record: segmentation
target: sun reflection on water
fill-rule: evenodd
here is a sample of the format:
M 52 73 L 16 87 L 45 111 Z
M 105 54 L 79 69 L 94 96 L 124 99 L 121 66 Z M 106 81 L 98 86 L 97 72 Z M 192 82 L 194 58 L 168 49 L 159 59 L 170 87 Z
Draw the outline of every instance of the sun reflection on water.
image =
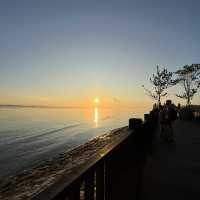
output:
M 94 110 L 94 122 L 96 127 L 98 127 L 99 117 L 99 112 L 98 107 L 95 107 Z

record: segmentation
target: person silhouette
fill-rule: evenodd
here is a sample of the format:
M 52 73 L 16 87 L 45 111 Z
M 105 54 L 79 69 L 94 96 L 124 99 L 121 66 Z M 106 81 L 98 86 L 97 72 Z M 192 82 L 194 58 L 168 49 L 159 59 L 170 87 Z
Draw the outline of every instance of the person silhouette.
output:
M 165 135 L 164 133 L 165 139 L 169 142 L 173 142 L 174 140 L 174 133 L 172 123 L 174 121 L 177 119 L 177 113 L 174 105 L 171 100 L 167 100 L 165 105 L 164 108 L 164 123 Z

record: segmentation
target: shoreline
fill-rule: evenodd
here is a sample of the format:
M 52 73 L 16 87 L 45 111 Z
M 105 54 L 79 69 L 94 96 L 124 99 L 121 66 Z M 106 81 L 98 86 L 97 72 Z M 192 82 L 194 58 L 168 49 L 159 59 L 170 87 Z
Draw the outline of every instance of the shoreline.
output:
M 48 187 L 61 177 L 63 173 L 67 174 L 71 172 L 74 168 L 82 164 L 95 155 L 100 150 L 114 141 L 120 138 L 121 136 L 128 127 L 123 127 L 121 128 L 115 129 L 109 132 L 97 137 L 74 149 L 60 154 L 30 169 L 24 171 L 14 176 L 7 177 L 7 178 L 0 181 L 0 198 L 7 200 L 16 200 L 29 199 L 34 195 Z

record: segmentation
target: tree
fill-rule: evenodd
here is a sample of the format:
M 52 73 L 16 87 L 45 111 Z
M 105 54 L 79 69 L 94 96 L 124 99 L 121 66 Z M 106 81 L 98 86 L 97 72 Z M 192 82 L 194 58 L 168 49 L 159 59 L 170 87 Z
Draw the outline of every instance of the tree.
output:
M 194 96 L 197 92 L 199 87 L 200 87 L 200 64 L 193 64 L 191 65 L 186 65 L 181 69 L 176 71 L 175 73 L 177 76 L 176 81 L 183 87 L 184 91 L 182 94 L 176 94 L 177 97 L 184 99 L 186 99 L 186 104 L 188 107 L 191 103 L 191 101 Z
M 161 98 L 167 95 L 166 89 L 175 84 L 174 80 L 172 79 L 173 73 L 168 71 L 166 68 L 160 69 L 159 70 L 159 66 L 157 66 L 157 69 L 155 75 L 154 73 L 150 79 L 150 81 L 153 86 L 153 90 L 151 91 L 145 88 L 144 85 L 142 86 L 145 90 L 149 96 L 156 100 L 157 100 L 159 106 L 161 102 Z

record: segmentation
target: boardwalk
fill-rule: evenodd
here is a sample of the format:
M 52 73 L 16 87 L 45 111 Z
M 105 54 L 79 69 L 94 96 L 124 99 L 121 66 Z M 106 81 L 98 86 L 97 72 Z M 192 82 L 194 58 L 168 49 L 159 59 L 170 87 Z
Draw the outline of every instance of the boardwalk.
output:
M 118 166 L 115 178 L 114 185 L 114 200 L 122 199 L 131 200 L 135 199 L 146 200 L 171 200 L 176 199 L 189 200 L 194 198 L 200 199 L 200 122 L 195 121 L 191 122 L 185 121 L 178 121 L 174 124 L 175 142 L 176 143 L 172 144 L 161 143 L 158 132 L 153 144 L 153 153 L 148 156 L 146 160 L 138 160 L 140 156 L 134 155 L 135 150 L 130 150 L 130 154 L 126 155 L 122 153 L 121 159 L 118 159 Z M 140 153 L 140 150 L 138 150 L 136 154 Z M 131 146 L 134 147 L 136 143 Z
M 170 145 L 168 144 L 162 144 L 158 139 L 156 143 L 157 144 L 153 156 L 149 157 L 147 163 L 144 178 L 144 187 L 145 195 L 144 199 L 160 199 L 164 200 L 175 199 L 200 199 L 200 122 L 177 121 L 174 125 L 175 138 L 176 142 Z

